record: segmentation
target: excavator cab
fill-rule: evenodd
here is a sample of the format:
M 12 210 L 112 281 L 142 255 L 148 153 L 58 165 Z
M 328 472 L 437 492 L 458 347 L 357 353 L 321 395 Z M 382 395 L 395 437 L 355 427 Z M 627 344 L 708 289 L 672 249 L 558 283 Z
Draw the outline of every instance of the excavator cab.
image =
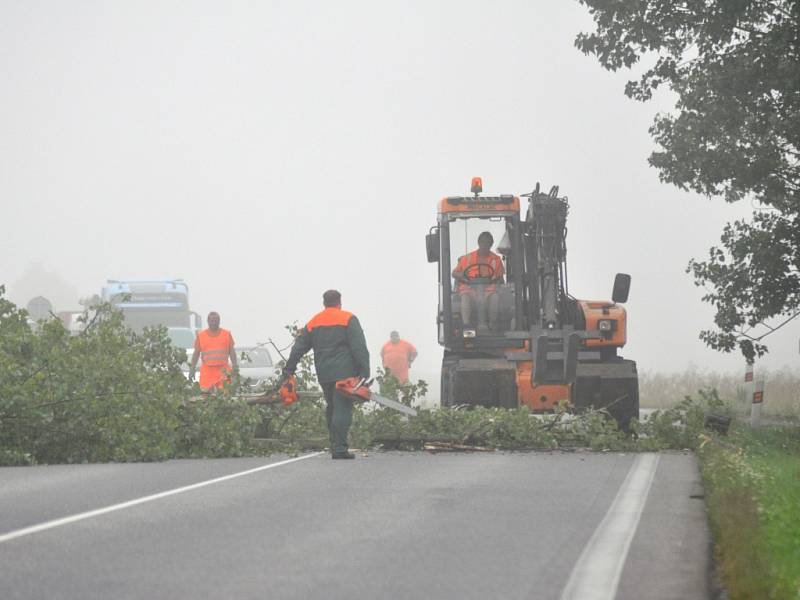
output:
M 567 290 L 566 259 L 566 220 L 569 206 L 566 197 L 560 197 L 556 186 L 545 194 L 537 187 L 527 197 L 527 210 L 523 213 L 518 195 L 483 196 L 480 178 L 473 178 L 470 196 L 447 196 L 439 202 L 436 224 L 426 236 L 427 261 L 438 264 L 438 341 L 444 348 L 440 397 L 443 405 L 465 404 L 514 408 L 524 405 L 536 412 L 552 411 L 561 401 L 578 408 L 606 408 L 626 429 L 631 418 L 638 415 L 638 385 L 635 363 L 618 357 L 617 352 L 626 342 L 626 313 L 621 304 L 627 300 L 630 283 L 629 275 L 617 274 L 612 301 L 584 301 L 573 298 Z M 490 237 L 492 242 L 487 253 L 486 242 Z
M 503 336 L 504 332 L 513 328 L 515 321 L 514 307 L 515 279 L 517 275 L 513 268 L 510 247 L 494 243 L 498 239 L 508 245 L 510 224 L 508 218 L 499 217 L 479 218 L 458 218 L 449 224 L 450 234 L 449 265 L 451 269 L 451 287 L 450 298 L 453 321 L 453 336 L 469 339 L 478 337 Z
M 441 201 L 438 223 L 427 236 L 426 243 L 429 262 L 438 262 L 439 290 L 438 333 L 439 342 L 446 347 L 468 351 L 485 347 L 506 347 L 506 333 L 522 323 L 522 258 L 523 252 L 519 214 L 519 199 L 512 196 L 489 197 L 476 195 L 472 197 L 448 197 Z M 492 241 L 486 258 L 478 256 L 479 238 L 488 235 Z M 454 272 L 460 266 L 463 279 L 454 278 Z M 470 303 L 469 310 L 465 310 L 464 303 Z M 467 315 L 471 315 L 470 322 L 464 322 Z

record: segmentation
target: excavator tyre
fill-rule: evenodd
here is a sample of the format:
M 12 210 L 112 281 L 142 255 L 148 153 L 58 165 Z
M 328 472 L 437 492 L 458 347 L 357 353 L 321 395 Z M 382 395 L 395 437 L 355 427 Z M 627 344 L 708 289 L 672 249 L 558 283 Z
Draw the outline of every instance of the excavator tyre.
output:
M 445 357 L 442 368 L 441 391 L 441 404 L 446 407 L 460 405 L 512 408 L 516 408 L 518 404 L 515 366 L 504 359 L 478 358 L 461 358 Z
M 578 365 L 576 381 L 573 385 L 572 404 L 579 411 L 591 408 L 604 409 L 616 420 L 621 430 L 629 433 L 631 418 L 639 418 L 639 395 L 636 363 L 631 360 L 620 359 L 614 362 L 598 363 L 582 363 Z

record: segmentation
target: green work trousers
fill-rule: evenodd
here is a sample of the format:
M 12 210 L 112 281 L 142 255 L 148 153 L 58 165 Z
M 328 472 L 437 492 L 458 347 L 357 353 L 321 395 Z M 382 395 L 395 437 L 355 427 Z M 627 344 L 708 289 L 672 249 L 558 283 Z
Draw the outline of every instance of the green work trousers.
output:
M 326 417 L 330 438 L 332 453 L 337 454 L 348 452 L 348 433 L 352 421 L 353 401 L 342 394 L 335 389 L 335 382 L 321 383 L 326 403 Z

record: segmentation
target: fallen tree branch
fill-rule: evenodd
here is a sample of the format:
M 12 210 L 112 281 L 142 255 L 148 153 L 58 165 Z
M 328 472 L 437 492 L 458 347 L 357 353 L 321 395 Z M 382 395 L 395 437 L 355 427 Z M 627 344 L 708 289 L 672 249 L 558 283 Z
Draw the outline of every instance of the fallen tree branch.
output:
M 246 394 L 242 396 L 248 405 L 264 405 L 280 403 L 282 401 L 278 390 L 271 390 L 267 392 L 256 394 Z M 322 392 L 314 391 L 298 391 L 297 393 L 298 399 L 317 399 L 322 396 Z
M 422 448 L 426 443 L 463 444 L 461 436 L 424 437 L 420 436 L 378 436 L 372 439 L 372 444 L 383 446 L 385 448 L 395 448 L 413 446 L 411 447 Z
M 259 446 L 276 445 L 282 447 L 298 447 L 305 450 L 322 450 L 329 447 L 330 443 L 328 439 L 322 438 L 294 439 L 276 438 L 253 438 L 254 445 Z
M 429 452 L 435 453 L 442 452 L 493 452 L 495 449 L 486 447 L 460 444 L 448 442 L 441 442 L 432 441 L 424 443 L 423 449 Z

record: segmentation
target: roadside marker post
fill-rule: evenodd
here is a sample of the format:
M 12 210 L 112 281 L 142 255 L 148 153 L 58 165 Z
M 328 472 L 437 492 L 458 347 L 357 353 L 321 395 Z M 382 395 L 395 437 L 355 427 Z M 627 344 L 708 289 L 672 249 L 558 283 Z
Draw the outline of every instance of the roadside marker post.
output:
M 754 419 L 758 420 L 754 412 L 755 410 L 753 400 L 755 390 L 754 387 L 754 362 L 749 360 L 746 363 L 744 378 L 745 388 L 745 399 L 749 396 L 751 400 L 751 426 L 757 426 L 757 424 L 754 425 Z M 760 417 L 759 413 L 758 417 Z
M 755 382 L 752 398 L 751 411 L 751 427 L 758 427 L 760 423 L 764 397 L 764 380 L 760 379 Z

